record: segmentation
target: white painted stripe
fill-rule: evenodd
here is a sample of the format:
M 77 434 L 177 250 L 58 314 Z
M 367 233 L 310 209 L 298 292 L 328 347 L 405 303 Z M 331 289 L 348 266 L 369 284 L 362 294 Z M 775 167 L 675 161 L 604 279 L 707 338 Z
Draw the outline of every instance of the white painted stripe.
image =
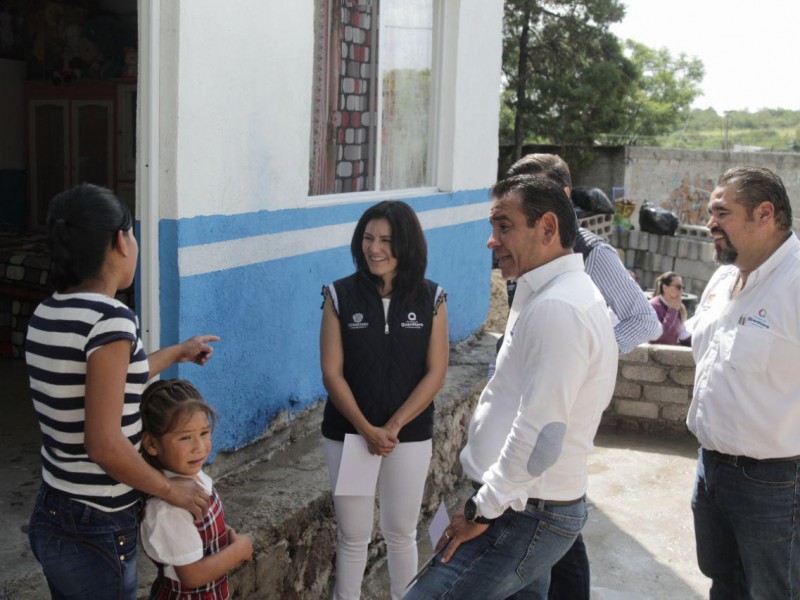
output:
M 255 236 L 221 242 L 178 248 L 178 264 L 180 277 L 199 275 L 332 249 L 349 245 L 356 222 Z M 418 213 L 423 230 L 430 230 L 488 219 L 490 201 L 475 204 L 431 210 Z

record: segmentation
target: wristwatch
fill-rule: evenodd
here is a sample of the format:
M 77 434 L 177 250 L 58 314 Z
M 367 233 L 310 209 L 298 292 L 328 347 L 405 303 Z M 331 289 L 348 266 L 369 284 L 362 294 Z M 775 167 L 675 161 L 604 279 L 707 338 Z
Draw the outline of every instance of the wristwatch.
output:
M 467 520 L 477 524 L 489 524 L 495 520 L 493 519 L 486 518 L 479 515 L 478 507 L 473 494 L 466 502 L 464 506 L 464 516 Z

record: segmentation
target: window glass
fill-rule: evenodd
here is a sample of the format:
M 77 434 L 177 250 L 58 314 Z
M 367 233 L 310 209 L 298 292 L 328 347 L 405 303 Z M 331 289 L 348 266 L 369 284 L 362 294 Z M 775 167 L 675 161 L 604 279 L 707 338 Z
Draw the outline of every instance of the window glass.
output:
M 412 188 L 431 185 L 430 144 L 432 94 L 433 0 L 317 0 L 315 30 L 315 62 L 309 195 Z

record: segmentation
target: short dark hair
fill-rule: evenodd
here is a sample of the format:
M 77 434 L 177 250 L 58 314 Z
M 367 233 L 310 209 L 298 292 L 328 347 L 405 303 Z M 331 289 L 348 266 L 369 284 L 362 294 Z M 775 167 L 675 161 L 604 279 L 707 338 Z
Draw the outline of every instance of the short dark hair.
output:
M 497 182 L 492 188 L 491 193 L 492 197 L 499 199 L 515 193 L 519 195 L 522 209 L 525 214 L 528 226 L 533 227 L 542 215 L 548 212 L 552 212 L 558 220 L 560 242 L 563 248 L 573 248 L 576 238 L 578 227 L 578 221 L 573 207 L 562 186 L 546 176 L 540 175 L 516 175 Z
M 357 270 L 365 275 L 381 289 L 384 280 L 371 274 L 362 249 L 363 236 L 369 221 L 385 218 L 391 226 L 391 252 L 397 260 L 397 273 L 393 285 L 393 291 L 400 300 L 407 303 L 413 301 L 424 288 L 424 278 L 427 265 L 427 243 L 419 219 L 411 207 L 404 202 L 387 200 L 372 206 L 363 213 L 356 226 L 351 242 L 351 255 Z
M 570 171 L 566 161 L 558 155 L 542 153 L 533 153 L 523 157 L 513 164 L 507 172 L 505 177 L 510 177 L 523 174 L 532 175 L 542 175 L 547 177 L 561 186 L 572 188 L 572 183 Z
M 754 210 L 761 202 L 768 201 L 773 205 L 776 224 L 783 230 L 788 231 L 792 229 L 792 208 L 784 185 L 780 177 L 768 169 L 759 167 L 745 166 L 730 168 L 721 175 L 716 183 L 718 187 L 736 186 L 736 200 L 745 206 L 751 217 Z
M 50 282 L 59 293 L 97 275 L 105 259 L 107 248 L 116 246 L 116 235 L 118 231 L 128 231 L 132 226 L 132 217 L 128 208 L 111 190 L 92 184 L 84 183 L 58 194 L 51 200 L 46 221 L 51 262 Z

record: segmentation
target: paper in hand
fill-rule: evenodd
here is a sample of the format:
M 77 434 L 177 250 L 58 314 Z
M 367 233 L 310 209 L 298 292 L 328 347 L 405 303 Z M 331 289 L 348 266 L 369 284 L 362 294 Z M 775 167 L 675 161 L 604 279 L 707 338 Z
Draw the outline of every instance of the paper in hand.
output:
M 343 496 L 374 496 L 381 462 L 381 456 L 370 454 L 365 440 L 361 436 L 354 434 L 346 434 L 343 449 L 334 495 Z

